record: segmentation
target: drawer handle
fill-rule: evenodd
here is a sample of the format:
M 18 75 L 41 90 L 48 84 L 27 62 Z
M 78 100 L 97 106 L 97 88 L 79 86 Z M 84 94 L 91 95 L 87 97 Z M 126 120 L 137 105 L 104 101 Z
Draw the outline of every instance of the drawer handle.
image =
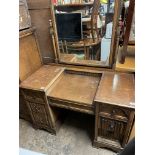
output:
M 112 115 L 115 115 L 116 113 L 116 111 L 114 110 L 112 110 Z

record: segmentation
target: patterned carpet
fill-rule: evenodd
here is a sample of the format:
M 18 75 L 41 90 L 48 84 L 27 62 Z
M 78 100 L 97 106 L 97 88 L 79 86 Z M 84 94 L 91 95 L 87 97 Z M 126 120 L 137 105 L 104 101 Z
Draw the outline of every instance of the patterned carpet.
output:
M 61 126 L 56 136 L 42 130 L 36 130 L 32 127 L 30 123 L 22 119 L 20 119 L 19 124 L 19 137 L 20 147 L 23 148 L 42 153 L 50 155 L 116 155 L 116 153 L 106 149 L 101 149 L 93 148 L 92 146 L 92 142 L 94 130 L 94 117 L 92 116 L 74 112 L 70 112 L 67 116 L 64 122 Z

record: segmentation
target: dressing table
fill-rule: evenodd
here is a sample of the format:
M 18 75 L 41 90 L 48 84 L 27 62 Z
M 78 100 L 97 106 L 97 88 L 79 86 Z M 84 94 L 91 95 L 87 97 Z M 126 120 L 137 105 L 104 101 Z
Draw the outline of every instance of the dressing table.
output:
M 26 30 L 20 30 L 20 99 L 22 98 L 20 105 L 23 109 L 22 118 L 23 118 L 31 122 L 34 128 L 39 129 L 43 129 L 51 133 L 56 135 L 60 127 L 61 111 L 63 109 L 67 109 L 95 116 L 94 126 L 95 130 L 93 142 L 93 146 L 99 148 L 105 147 L 118 152 L 123 149 L 128 142 L 134 121 L 135 113 L 134 88 L 134 74 L 116 72 L 113 68 L 105 69 L 99 61 L 95 63 L 89 60 L 80 60 L 85 62 L 82 64 L 73 63 L 76 59 L 73 54 L 68 57 L 69 63 L 62 63 L 59 56 L 63 57 L 62 53 L 59 53 L 58 39 L 55 22 L 51 26 L 52 28 L 53 48 L 57 62 L 45 64 L 42 61 L 42 57 L 37 39 L 37 35 L 35 35 L 35 28 L 30 28 Z M 53 22 L 54 17 L 51 13 L 51 18 Z M 115 40 L 113 40 L 111 46 L 113 46 Z M 112 36 L 116 36 L 114 32 Z M 115 26 L 118 23 L 114 23 Z
M 53 109 L 55 107 L 68 109 L 88 114 L 95 115 L 95 131 L 94 146 L 99 147 L 107 147 L 117 151 L 121 150 L 127 143 L 130 135 L 131 130 L 134 120 L 134 78 L 132 74 L 123 73 L 119 73 L 104 71 L 97 71 L 82 69 L 69 69 L 65 67 L 46 65 L 44 65 L 35 72 L 20 84 L 20 88 L 24 97 L 27 106 L 31 116 L 33 124 L 35 128 L 44 129 L 56 135 L 57 129 L 57 119 Z

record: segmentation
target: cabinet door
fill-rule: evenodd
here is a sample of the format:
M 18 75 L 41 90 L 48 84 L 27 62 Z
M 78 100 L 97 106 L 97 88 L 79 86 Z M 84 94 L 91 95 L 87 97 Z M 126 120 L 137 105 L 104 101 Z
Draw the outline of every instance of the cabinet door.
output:
M 26 103 L 30 114 L 34 125 L 37 128 L 44 129 L 50 132 L 55 134 L 56 133 L 55 128 L 55 123 L 53 114 L 47 102 L 46 95 L 45 97 L 45 92 L 34 90 L 26 89 L 22 89 L 22 93 L 24 97 L 24 99 Z
M 98 131 L 98 135 L 99 137 L 106 138 L 110 140 L 119 142 L 121 146 L 121 144 L 122 144 L 125 133 L 126 128 L 127 124 L 127 123 L 115 120 L 102 117 L 99 117 Z

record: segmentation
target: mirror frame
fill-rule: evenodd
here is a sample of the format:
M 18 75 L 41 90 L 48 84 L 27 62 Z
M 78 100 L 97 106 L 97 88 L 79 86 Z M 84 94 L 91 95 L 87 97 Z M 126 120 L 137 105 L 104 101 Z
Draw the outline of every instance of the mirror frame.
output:
M 94 64 L 84 64 L 80 63 L 62 62 L 60 59 L 60 51 L 58 41 L 58 37 L 56 23 L 54 8 L 54 5 L 51 0 L 50 3 L 51 3 L 50 8 L 51 16 L 50 25 L 50 33 L 53 45 L 53 48 L 55 56 L 55 62 L 61 64 L 77 66 L 77 65 L 80 66 L 94 67 L 107 68 L 111 69 L 116 61 L 116 53 L 119 40 L 119 33 L 118 29 L 119 25 L 119 17 L 120 13 L 121 3 L 122 0 L 115 0 L 114 14 L 113 18 L 113 22 L 112 35 L 110 48 L 109 65 L 107 66 L 100 65 Z

